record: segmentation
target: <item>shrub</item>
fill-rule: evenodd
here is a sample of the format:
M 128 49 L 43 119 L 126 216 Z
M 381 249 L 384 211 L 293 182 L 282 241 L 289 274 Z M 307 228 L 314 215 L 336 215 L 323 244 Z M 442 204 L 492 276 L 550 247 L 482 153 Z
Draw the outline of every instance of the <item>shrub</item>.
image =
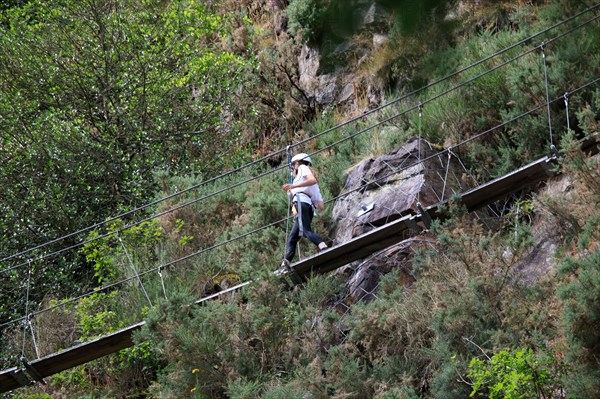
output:
M 563 327 L 568 343 L 567 357 L 574 369 L 573 373 L 565 377 L 565 385 L 569 387 L 573 397 L 600 397 L 600 331 L 598 327 L 600 323 L 600 248 L 597 248 L 586 256 L 578 256 L 578 258 L 567 257 L 561 263 L 559 271 L 565 282 L 559 287 L 559 296 L 563 303 L 564 309 L 562 316 Z
M 551 359 L 541 358 L 530 349 L 509 350 L 505 349 L 484 360 L 473 358 L 470 363 L 468 376 L 473 380 L 473 388 L 470 396 L 474 397 L 477 393 L 486 392 L 489 399 L 531 399 L 541 397 L 552 397 L 557 388 L 557 376 L 551 371 L 555 362 Z
M 294 36 L 299 36 L 303 42 L 310 42 L 316 40 L 320 35 L 322 31 L 325 17 L 328 7 L 328 0 L 292 0 L 287 9 L 287 14 L 289 19 L 288 24 L 288 31 Z

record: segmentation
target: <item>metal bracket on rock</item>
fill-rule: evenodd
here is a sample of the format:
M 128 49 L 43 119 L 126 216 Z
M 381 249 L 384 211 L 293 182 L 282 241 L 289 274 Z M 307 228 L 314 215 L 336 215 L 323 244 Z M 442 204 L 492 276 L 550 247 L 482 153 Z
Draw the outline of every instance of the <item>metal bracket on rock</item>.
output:
M 357 217 L 360 217 L 374 209 L 374 203 L 372 203 L 368 205 L 362 204 L 360 206 L 361 210 L 358 212 Z

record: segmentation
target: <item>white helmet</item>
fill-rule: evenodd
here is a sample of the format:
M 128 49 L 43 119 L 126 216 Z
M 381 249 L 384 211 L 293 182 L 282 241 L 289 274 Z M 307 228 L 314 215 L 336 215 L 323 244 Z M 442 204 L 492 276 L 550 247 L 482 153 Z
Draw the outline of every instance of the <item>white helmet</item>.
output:
M 297 161 L 304 161 L 310 163 L 308 164 L 312 164 L 311 159 L 309 155 L 304 153 L 300 153 L 296 155 L 290 161 L 292 165 Z

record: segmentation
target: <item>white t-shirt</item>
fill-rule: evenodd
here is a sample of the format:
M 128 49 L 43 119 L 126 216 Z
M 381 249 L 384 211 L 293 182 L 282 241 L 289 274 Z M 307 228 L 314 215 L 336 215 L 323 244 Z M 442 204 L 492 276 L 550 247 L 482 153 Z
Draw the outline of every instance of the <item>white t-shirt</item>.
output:
M 291 191 L 295 201 L 299 200 L 306 203 L 311 204 L 315 203 L 319 201 L 323 201 L 322 197 L 318 183 L 310 186 L 294 188 Z M 293 184 L 299 183 L 304 181 L 308 178 L 306 176 L 313 174 L 310 169 L 307 165 L 300 165 L 298 169 L 297 168 L 297 173 L 293 181 Z

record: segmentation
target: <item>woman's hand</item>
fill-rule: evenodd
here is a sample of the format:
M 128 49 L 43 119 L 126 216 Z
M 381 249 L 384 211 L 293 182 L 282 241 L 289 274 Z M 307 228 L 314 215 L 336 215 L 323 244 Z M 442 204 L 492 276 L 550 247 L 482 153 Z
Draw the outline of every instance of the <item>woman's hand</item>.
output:
M 314 204 L 317 209 L 317 210 L 322 211 L 325 209 L 325 206 L 323 201 L 315 201 Z

